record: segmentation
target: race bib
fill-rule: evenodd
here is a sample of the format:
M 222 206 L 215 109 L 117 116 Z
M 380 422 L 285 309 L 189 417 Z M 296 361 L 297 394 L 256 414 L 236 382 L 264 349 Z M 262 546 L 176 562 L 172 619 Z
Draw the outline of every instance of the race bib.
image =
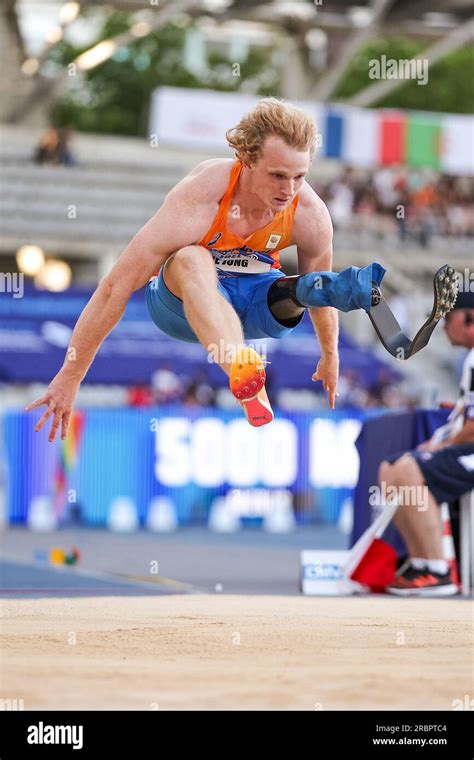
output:
M 216 266 L 219 271 L 247 274 L 261 274 L 269 271 L 274 262 L 272 258 L 255 253 L 245 254 L 238 252 L 221 252 L 213 250 L 212 253 Z

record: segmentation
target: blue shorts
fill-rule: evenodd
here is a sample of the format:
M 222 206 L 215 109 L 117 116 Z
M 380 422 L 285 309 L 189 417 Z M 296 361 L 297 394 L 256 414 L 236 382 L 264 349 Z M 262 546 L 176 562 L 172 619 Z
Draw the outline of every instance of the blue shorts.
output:
M 450 503 L 474 488 L 474 443 L 449 446 L 436 452 L 426 452 L 415 450 L 404 452 L 410 454 L 416 461 L 423 475 L 425 482 L 438 504 L 445 502 Z M 391 464 L 395 463 L 403 454 L 399 453 L 384 458 Z
M 280 338 L 291 333 L 295 327 L 284 327 L 272 314 L 267 303 L 267 293 L 273 282 L 285 275 L 279 270 L 271 270 L 262 274 L 254 274 L 231 276 L 218 276 L 218 289 L 222 296 L 233 306 L 241 321 L 245 339 L 252 339 L 268 337 Z M 151 279 L 146 286 L 146 303 L 152 320 L 163 332 L 176 339 L 189 342 L 199 342 L 184 313 L 183 302 L 170 291 L 163 280 L 163 267 L 158 276 Z M 203 293 L 203 302 L 205 302 L 205 293 Z

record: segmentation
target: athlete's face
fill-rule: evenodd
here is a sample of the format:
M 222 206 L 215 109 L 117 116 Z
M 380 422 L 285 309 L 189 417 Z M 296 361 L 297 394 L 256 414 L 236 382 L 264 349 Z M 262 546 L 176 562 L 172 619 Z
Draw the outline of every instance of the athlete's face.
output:
M 280 137 L 272 136 L 266 139 L 261 156 L 257 162 L 251 165 L 252 177 L 252 190 L 264 203 L 275 211 L 281 210 L 288 206 L 294 197 L 300 190 L 310 166 L 310 150 L 303 151 L 290 147 Z
M 474 348 L 474 322 L 466 325 L 465 318 L 465 314 L 470 314 L 473 320 L 474 320 L 474 310 L 470 309 L 455 309 L 447 315 L 444 321 L 444 327 L 446 334 L 453 346 L 463 346 L 467 348 Z

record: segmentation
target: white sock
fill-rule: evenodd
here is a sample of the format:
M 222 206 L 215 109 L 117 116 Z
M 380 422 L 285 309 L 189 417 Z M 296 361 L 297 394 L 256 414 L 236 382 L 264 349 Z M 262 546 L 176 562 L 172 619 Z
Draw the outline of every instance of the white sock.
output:
M 429 560 L 422 558 L 410 558 L 410 563 L 413 568 L 419 570 L 421 570 L 427 567 Z
M 445 575 L 449 570 L 449 565 L 447 560 L 442 559 L 432 560 L 431 559 L 426 562 L 430 571 L 443 575 Z
M 411 558 L 410 561 L 411 564 L 414 569 L 421 570 L 427 567 L 431 571 L 443 575 L 447 573 L 449 569 L 449 565 L 447 560 L 441 559 L 436 560 L 423 558 Z

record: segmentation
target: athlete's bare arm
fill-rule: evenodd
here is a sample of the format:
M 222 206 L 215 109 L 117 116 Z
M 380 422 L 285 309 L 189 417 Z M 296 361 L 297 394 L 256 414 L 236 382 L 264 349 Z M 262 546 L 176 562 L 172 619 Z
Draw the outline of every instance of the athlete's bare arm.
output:
M 298 275 L 316 271 L 332 271 L 333 251 L 332 247 L 333 231 L 331 220 L 326 205 L 312 189 L 306 181 L 302 188 L 293 224 L 293 242 L 297 245 L 298 265 Z M 334 408 L 336 395 L 339 366 L 338 353 L 338 311 L 332 307 L 308 308 L 321 348 L 321 359 L 312 380 L 322 380 L 324 389 L 328 392 L 330 407 Z
M 132 293 L 145 285 L 174 251 L 199 241 L 211 225 L 217 211 L 220 198 L 224 195 L 228 183 L 232 160 L 216 159 L 203 162 L 196 167 L 168 193 L 161 207 L 136 235 L 121 255 L 109 274 L 101 280 L 95 292 L 80 316 L 73 332 L 63 367 L 52 381 L 44 395 L 26 407 L 28 411 L 45 403 L 48 407 L 35 429 L 40 431 L 48 418 L 54 414 L 54 419 L 49 436 L 49 441 L 53 441 L 61 423 L 61 438 L 65 438 L 71 413 L 79 387 L 104 339 L 120 320 Z

